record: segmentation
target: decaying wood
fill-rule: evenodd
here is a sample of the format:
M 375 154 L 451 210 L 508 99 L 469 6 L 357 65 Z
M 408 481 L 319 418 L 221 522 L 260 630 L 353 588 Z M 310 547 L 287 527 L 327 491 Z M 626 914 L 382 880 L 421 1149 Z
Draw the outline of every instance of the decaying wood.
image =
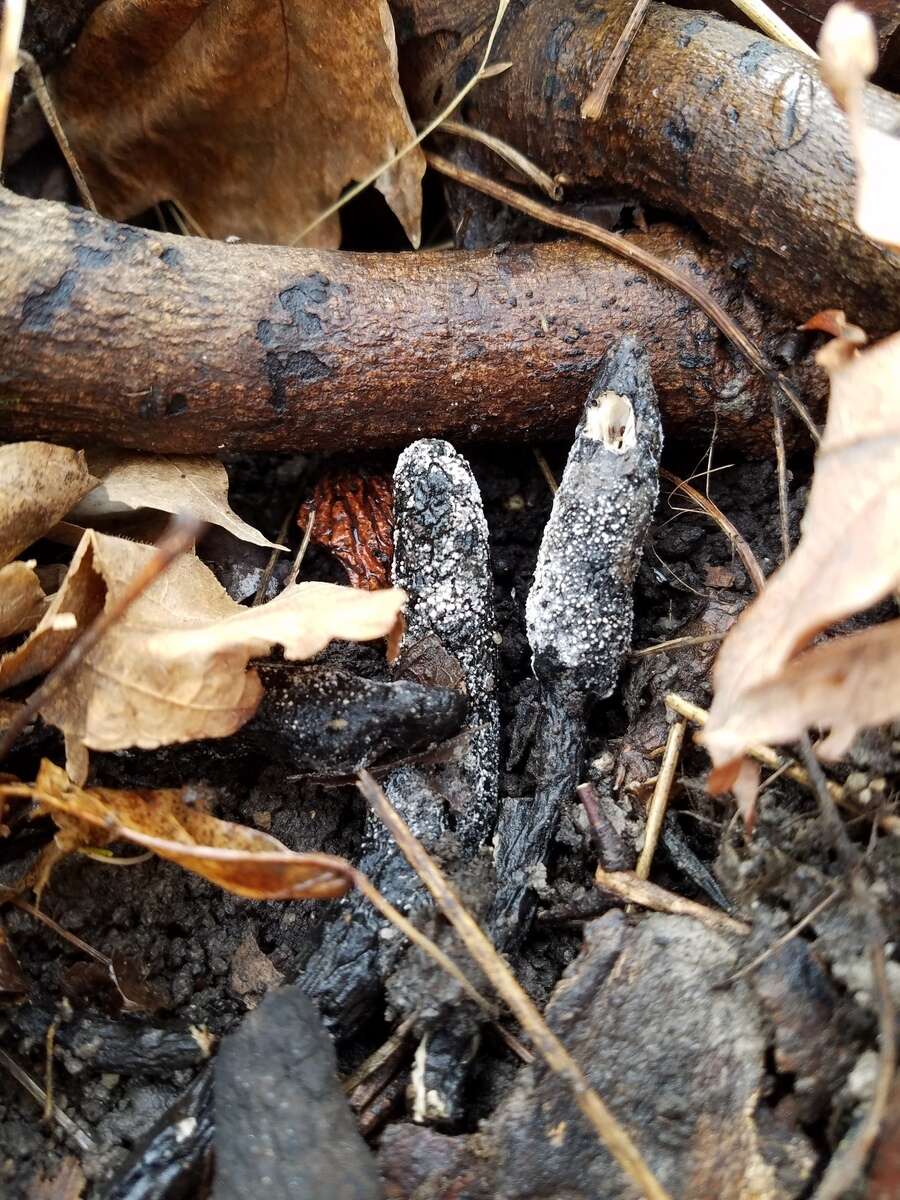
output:
M 548 173 L 582 189 L 625 188 L 667 209 L 682 209 L 731 252 L 758 294 L 801 319 L 823 308 L 842 307 L 871 333 L 888 332 L 900 323 L 900 261 L 857 231 L 852 216 L 854 172 L 846 123 L 821 80 L 814 60 L 774 43 L 759 33 L 713 17 L 654 3 L 614 84 L 601 121 L 584 121 L 580 113 L 633 7 L 632 0 L 613 0 L 602 8 L 559 4 L 558 0 L 539 0 L 510 12 L 498 36 L 494 57 L 513 65 L 475 90 L 465 112 L 469 123 L 514 145 Z M 415 117 L 423 120 L 451 94 L 459 77 L 467 78 L 478 52 L 477 26 L 479 6 L 470 0 L 424 0 L 411 4 L 406 27 L 420 36 L 405 43 L 403 83 Z M 866 112 L 871 124 L 888 131 L 900 125 L 900 100 L 871 85 L 866 92 Z M 494 172 L 510 170 L 493 161 Z
M 425 433 L 463 441 L 538 437 L 572 429 L 605 350 L 627 332 L 645 341 L 668 433 L 703 441 L 717 422 L 719 438 L 767 454 L 772 419 L 766 385 L 686 298 L 602 251 L 574 242 L 501 248 L 491 251 L 369 255 L 216 243 L 121 226 L 75 208 L 24 199 L 0 190 L 0 336 L 6 363 L 0 382 L 0 439 L 39 437 L 82 445 L 104 442 L 160 452 L 207 453 L 219 450 L 328 450 L 401 444 Z M 724 257 L 682 232 L 663 227 L 634 239 L 706 284 L 769 354 L 776 354 L 790 323 L 755 303 Z M 825 377 L 807 360 L 795 367 L 795 381 L 812 408 L 821 410 Z

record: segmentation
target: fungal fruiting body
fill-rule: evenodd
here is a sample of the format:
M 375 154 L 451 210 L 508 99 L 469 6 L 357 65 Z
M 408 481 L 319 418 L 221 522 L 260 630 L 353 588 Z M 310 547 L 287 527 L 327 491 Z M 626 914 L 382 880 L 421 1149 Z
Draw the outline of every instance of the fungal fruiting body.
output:
M 630 645 L 633 611 L 633 586 L 658 494 L 658 468 L 662 442 L 661 424 L 647 354 L 634 338 L 625 338 L 608 352 L 586 403 L 542 539 L 533 582 L 526 604 L 526 623 L 534 670 L 541 684 L 542 715 L 537 746 L 538 777 L 534 802 L 504 805 L 495 846 L 498 886 L 490 923 L 493 936 L 503 950 L 512 951 L 525 936 L 534 908 L 533 874 L 543 864 L 557 826 L 561 805 L 570 800 L 581 773 L 586 710 L 591 700 L 611 695 Z
M 467 699 L 468 746 L 454 762 L 438 767 L 403 766 L 389 773 L 384 785 L 390 800 L 415 834 L 430 850 L 452 825 L 464 856 L 474 854 L 493 826 L 497 800 L 499 744 L 492 586 L 487 528 L 478 487 L 466 461 L 446 442 L 429 439 L 414 443 L 401 454 L 395 472 L 395 551 L 392 577 L 406 589 L 409 599 L 399 665 L 426 640 L 436 644 L 446 660 L 454 662 Z M 302 982 L 333 1032 L 342 1037 L 353 1032 L 381 985 L 397 964 L 406 945 L 358 893 L 348 896 L 305 970 Z M 367 816 L 360 867 L 391 902 L 407 914 L 431 907 L 427 894 L 381 822 L 371 814 Z

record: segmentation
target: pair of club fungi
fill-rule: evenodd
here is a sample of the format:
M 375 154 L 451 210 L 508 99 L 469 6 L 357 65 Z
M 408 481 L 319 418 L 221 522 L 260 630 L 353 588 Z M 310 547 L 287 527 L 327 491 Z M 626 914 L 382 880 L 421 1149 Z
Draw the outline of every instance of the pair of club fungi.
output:
M 582 772 L 586 714 L 591 701 L 612 694 L 631 641 L 633 585 L 657 497 L 661 426 L 647 354 L 634 338 L 625 338 L 607 353 L 585 407 L 544 534 L 526 610 L 527 631 L 543 705 L 537 744 L 538 782 L 533 802 L 499 800 L 499 708 L 497 698 L 497 650 L 488 531 L 478 486 L 465 459 L 443 440 L 419 440 L 401 454 L 395 472 L 395 535 L 394 582 L 409 593 L 407 625 L 397 673 L 415 661 L 418 682 L 439 684 L 455 679 L 467 698 L 467 739 L 461 752 L 442 765 L 401 765 L 387 774 L 383 785 L 393 805 L 429 851 L 446 849 L 447 835 L 453 835 L 458 863 L 472 861 L 492 841 L 497 884 L 484 921 L 499 951 L 514 956 L 527 932 L 537 899 L 530 884 L 535 867 L 545 861 L 563 805 L 571 799 Z M 301 982 L 337 1038 L 355 1033 L 406 953 L 404 941 L 358 894 L 348 897 L 302 973 Z M 449 1124 L 461 1115 L 467 1067 L 477 1050 L 481 1015 L 464 999 L 450 1013 L 426 996 L 419 996 L 418 1045 L 412 1077 L 414 1117 Z M 369 815 L 360 866 L 386 896 L 415 921 L 429 920 L 431 900 L 383 826 Z

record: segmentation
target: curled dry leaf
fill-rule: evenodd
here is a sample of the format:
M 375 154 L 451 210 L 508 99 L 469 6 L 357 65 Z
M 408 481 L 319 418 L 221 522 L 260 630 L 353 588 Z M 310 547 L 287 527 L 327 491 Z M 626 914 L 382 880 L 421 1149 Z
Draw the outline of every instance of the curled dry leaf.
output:
M 232 235 L 259 242 L 290 243 L 355 180 L 365 177 L 416 136 L 400 90 L 394 29 L 387 0 L 335 0 L 331 5 L 300 0 L 213 0 L 199 5 L 195 0 L 104 0 L 93 14 L 53 86 L 64 127 L 98 205 L 106 215 L 122 220 L 162 200 L 176 200 L 190 220 L 211 238 Z M 414 245 L 419 243 L 423 157 L 418 147 L 381 175 L 377 183 Z M 337 216 L 315 229 L 310 244 L 336 247 L 341 234 Z
M 59 521 L 71 507 L 98 483 L 89 473 L 83 453 L 42 442 L 21 442 L 0 446 L 0 565 L 7 563 Z
M 147 749 L 170 743 L 232 734 L 253 715 L 263 692 L 257 672 L 247 669 L 250 658 L 267 655 L 277 643 L 290 659 L 309 658 L 335 638 L 363 641 L 385 636 L 393 627 L 406 596 L 398 589 L 369 593 L 322 583 L 295 584 L 271 602 L 248 610 L 232 600 L 203 562 L 184 555 L 156 579 L 86 657 L 67 682 L 41 709 L 42 718 L 62 729 L 74 755 L 80 745 L 107 751 L 136 745 Z M 74 556 L 71 570 L 44 619 L 23 646 L 0 661 L 0 688 L 48 670 L 69 645 L 76 631 L 53 628 L 65 612 L 74 612 L 81 626 L 114 600 L 153 553 L 153 548 L 88 530 Z
M 269 834 L 214 817 L 196 806 L 185 803 L 179 790 L 167 789 L 140 791 L 101 788 L 86 790 L 71 782 L 63 768 L 43 759 L 32 793 L 41 807 L 50 811 L 70 845 L 127 839 L 206 878 L 226 890 L 251 899 L 326 899 L 343 895 L 349 888 L 349 867 L 343 860 L 325 854 L 293 852 Z M 13 785 L 18 795 L 23 785 Z
M 859 729 L 888 722 L 900 716 L 900 621 L 894 620 L 813 647 L 792 660 L 774 678 L 742 692 L 738 704 L 741 733 L 747 744 L 794 741 L 811 727 L 829 728 L 830 734 L 816 749 L 823 758 L 839 758 L 848 748 Z
M 15 561 L 0 568 L 0 639 L 7 638 L 34 628 L 47 608 L 47 599 L 35 570 L 35 562 Z
M 141 508 L 150 508 L 173 514 L 185 512 L 208 524 L 220 526 L 240 540 L 264 547 L 288 549 L 272 542 L 252 526 L 243 521 L 231 510 L 228 500 L 229 480 L 224 466 L 214 458 L 152 455 L 109 451 L 88 454 L 88 463 L 92 473 L 101 482 L 77 506 L 70 518 L 86 525 L 100 517 Z
M 832 727 L 831 752 L 845 744 L 853 729 L 900 714 L 900 695 L 895 685 L 880 696 L 865 696 L 867 671 L 872 692 L 884 687 L 884 675 L 872 656 L 876 642 L 886 655 L 892 635 L 868 631 L 872 641 L 853 639 L 860 661 L 852 670 L 840 642 L 819 647 L 792 663 L 794 656 L 825 628 L 880 601 L 900 584 L 900 337 L 899 333 L 860 353 L 843 337 L 828 344 L 818 356 L 831 377 L 831 402 L 799 545 L 753 604 L 744 611 L 722 646 L 714 671 L 715 697 L 701 738 L 718 766 L 732 761 L 754 740 L 785 742 L 797 736 L 798 725 Z M 844 688 L 845 713 L 839 712 L 838 692 Z M 798 711 L 788 714 L 790 688 Z M 772 706 L 769 720 L 759 709 L 768 702 Z
M 900 138 L 866 125 L 863 107 L 864 85 L 877 66 L 877 40 L 874 26 L 870 17 L 842 0 L 830 9 L 823 24 L 818 43 L 821 74 L 847 118 L 857 166 L 856 223 L 868 236 L 900 250 Z
M 329 550 L 343 564 L 352 586 L 372 590 L 389 586 L 393 552 L 394 503 L 392 480 L 388 477 L 360 472 L 344 472 L 324 476 L 317 482 L 312 499 L 302 506 L 298 515 L 298 524 L 304 529 L 313 513 L 311 540 Z

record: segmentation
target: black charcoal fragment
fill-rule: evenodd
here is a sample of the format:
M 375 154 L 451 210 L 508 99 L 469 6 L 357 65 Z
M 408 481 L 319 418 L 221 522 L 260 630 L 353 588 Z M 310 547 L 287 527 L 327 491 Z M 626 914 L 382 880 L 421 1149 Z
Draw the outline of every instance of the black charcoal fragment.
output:
M 186 1090 L 137 1144 L 128 1161 L 102 1193 L 100 1200 L 193 1200 L 206 1194 L 205 1184 L 212 1172 L 211 1156 L 215 1117 L 213 1101 L 213 1080 L 211 1068 L 205 1067 Z
M 395 541 L 394 582 L 408 592 L 407 626 L 399 664 L 408 663 L 419 679 L 432 663 L 432 683 L 458 678 L 467 698 L 469 739 L 464 751 L 450 763 L 428 768 L 406 766 L 391 772 L 384 785 L 394 807 L 430 851 L 450 831 L 456 836 L 462 860 L 470 859 L 490 835 L 496 817 L 499 759 L 499 740 L 492 582 L 487 527 L 477 485 L 465 460 L 447 442 L 424 439 L 401 453 L 395 473 Z M 358 895 L 349 896 L 307 966 L 301 982 L 335 1036 L 344 1038 L 355 1031 L 405 951 L 405 940 Z M 432 911 L 431 900 L 380 821 L 368 816 L 360 866 L 386 896 L 407 915 Z M 460 1037 L 460 1059 L 469 1059 L 478 1024 L 473 1021 Z M 424 1073 L 429 1091 L 439 1097 L 441 1085 L 430 1078 L 427 1060 Z M 441 1044 L 440 1063 L 453 1059 L 452 1047 Z
M 250 744 L 289 763 L 299 773 L 313 775 L 349 774 L 399 753 L 408 753 L 443 741 L 458 732 L 466 715 L 466 697 L 456 690 L 401 680 L 394 682 L 366 679 L 342 669 L 320 665 L 291 667 L 281 665 L 261 668 L 265 694 L 256 715 L 241 732 Z
M 269 1200 L 292 1200 L 320 1198 L 331 1200 L 378 1200 L 383 1194 L 376 1163 L 358 1130 L 338 1079 L 333 1045 L 308 998 L 296 987 L 284 987 L 269 994 L 221 1044 L 214 1066 L 216 1119 L 213 1200 L 244 1200 L 259 1193 Z
M 207 1057 L 207 1051 L 189 1029 L 155 1024 L 141 1017 L 112 1020 L 84 1012 L 58 1023 L 54 1040 L 57 1053 L 63 1057 L 70 1072 L 86 1071 L 148 1076 L 168 1076 L 174 1071 L 197 1066 Z M 7 1020 L 20 1036 L 37 1046 L 42 1045 L 49 1029 L 58 1013 L 30 1004 L 8 1011 Z
M 581 776 L 586 714 L 591 701 L 611 695 L 630 647 L 633 611 L 632 589 L 658 494 L 658 469 L 662 440 L 660 420 L 646 352 L 634 338 L 626 338 L 609 351 L 589 395 L 541 543 L 534 580 L 526 605 L 527 631 L 543 707 L 537 742 L 538 780 L 533 804 L 505 805 L 496 840 L 498 891 L 490 922 L 491 934 L 504 952 L 516 950 L 527 932 L 537 900 L 531 881 L 544 862 L 558 823 L 562 804 L 570 799 Z

